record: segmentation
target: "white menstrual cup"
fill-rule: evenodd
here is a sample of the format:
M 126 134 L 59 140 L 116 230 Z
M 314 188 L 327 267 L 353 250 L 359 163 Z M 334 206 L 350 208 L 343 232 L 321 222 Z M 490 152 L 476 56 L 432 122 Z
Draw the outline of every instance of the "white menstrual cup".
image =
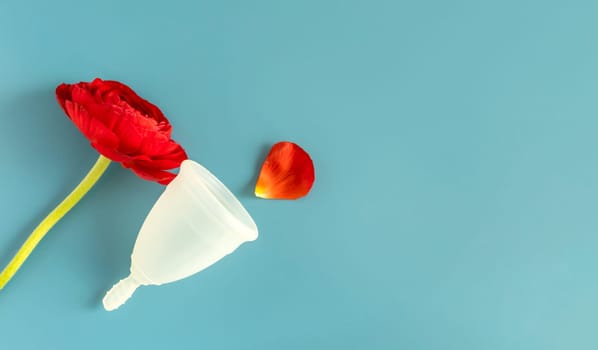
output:
M 126 302 L 137 288 L 142 285 L 159 285 L 176 281 L 194 274 L 206 268 L 232 252 L 243 243 L 257 239 L 258 231 L 255 223 L 249 214 L 233 194 L 217 178 L 201 165 L 191 160 L 185 160 L 181 165 L 179 174 L 167 187 L 149 213 L 139 232 L 131 258 L 130 275 L 113 286 L 103 299 L 103 304 L 106 310 L 111 311 L 116 309 Z

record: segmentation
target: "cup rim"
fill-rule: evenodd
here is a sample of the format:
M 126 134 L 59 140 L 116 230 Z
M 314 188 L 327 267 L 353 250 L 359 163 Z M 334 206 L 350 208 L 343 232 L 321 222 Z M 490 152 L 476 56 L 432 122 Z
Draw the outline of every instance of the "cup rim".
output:
M 251 216 L 236 196 L 218 178 L 202 165 L 190 159 L 182 161 L 180 168 L 180 173 L 184 175 L 186 169 L 192 171 L 196 176 L 189 177 L 195 182 L 194 186 L 203 186 L 207 191 L 215 200 L 219 207 L 211 209 L 218 209 L 225 213 L 237 223 L 240 229 L 240 233 L 250 241 L 257 239 L 258 235 L 258 229 L 256 224 Z

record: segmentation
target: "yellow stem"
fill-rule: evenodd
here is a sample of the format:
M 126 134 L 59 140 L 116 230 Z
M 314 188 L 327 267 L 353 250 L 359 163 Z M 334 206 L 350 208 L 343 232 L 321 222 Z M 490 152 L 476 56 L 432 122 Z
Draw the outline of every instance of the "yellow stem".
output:
M 7 284 L 25 261 L 41 240 L 56 223 L 80 201 L 85 195 L 95 184 L 105 171 L 111 162 L 109 159 L 101 155 L 85 177 L 69 195 L 51 212 L 43 220 L 34 230 L 10 262 L 0 274 L 0 291 Z

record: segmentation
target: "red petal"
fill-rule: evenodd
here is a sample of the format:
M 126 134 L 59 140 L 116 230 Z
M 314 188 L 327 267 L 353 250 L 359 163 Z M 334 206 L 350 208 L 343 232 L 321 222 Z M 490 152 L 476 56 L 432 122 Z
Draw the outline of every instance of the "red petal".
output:
M 105 127 L 102 123 L 95 119 L 89 118 L 89 113 L 84 107 L 78 104 L 67 100 L 65 103 L 65 110 L 73 122 L 99 152 L 110 158 L 119 161 L 111 155 L 101 151 L 117 148 L 119 141 L 115 134 L 109 129 Z M 97 145 L 101 145 L 102 150 L 98 148 Z
M 315 179 L 315 174 L 313 162 L 307 152 L 296 144 L 291 142 L 279 142 L 272 147 L 263 165 L 256 184 L 255 191 L 256 196 L 268 199 L 296 199 L 307 195 L 311 189 Z
M 151 181 L 155 181 L 161 184 L 166 185 L 170 183 L 176 176 L 176 174 L 161 170 L 149 169 L 143 169 L 138 167 L 133 164 L 131 165 L 124 163 L 122 163 L 124 167 L 129 168 L 137 175 L 143 179 Z
M 71 86 L 73 85 L 65 84 L 64 83 L 59 85 L 56 89 L 56 94 L 57 100 L 59 104 L 64 111 L 66 113 L 67 113 L 65 105 L 65 101 L 70 99 L 70 94 Z
M 91 86 L 98 89 L 98 93 L 103 94 L 117 93 L 119 98 L 121 98 L 134 109 L 140 111 L 150 118 L 155 120 L 160 126 L 161 131 L 169 136 L 171 135 L 171 126 L 168 120 L 160 109 L 155 105 L 139 96 L 136 92 L 126 85 L 118 81 L 104 80 L 97 78 L 91 83 Z
M 132 159 L 140 168 L 155 169 L 171 169 L 179 167 L 182 161 L 183 161 L 189 158 L 183 148 L 179 145 L 175 143 L 176 145 L 176 149 L 169 153 L 162 156 L 154 156 L 151 158 L 145 155 L 137 156 Z

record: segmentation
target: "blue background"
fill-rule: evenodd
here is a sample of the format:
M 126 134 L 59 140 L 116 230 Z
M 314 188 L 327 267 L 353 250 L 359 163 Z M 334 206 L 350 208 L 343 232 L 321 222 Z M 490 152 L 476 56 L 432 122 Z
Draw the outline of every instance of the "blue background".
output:
M 127 274 L 130 255 L 140 224 L 162 189 L 114 164 L 93 191 L 46 237 L 13 281 L 0 294 L 0 349 L 598 349 L 598 255 L 598 137 L 598 4 L 595 0 L 421 1 L 313 1 L 141 1 L 103 0 L 5 1 L 0 2 L 0 117 L 1 201 L 0 263 L 5 264 L 41 218 L 70 191 L 95 161 L 97 155 L 57 106 L 53 95 L 56 84 L 103 78 L 121 80 L 161 107 L 174 125 L 174 137 L 184 145 L 191 157 L 208 167 L 239 196 L 259 225 L 261 237 L 202 273 L 175 284 L 142 288 L 122 309 L 108 314 L 99 303 L 106 289 Z M 316 164 L 317 181 L 310 196 L 298 201 L 264 201 L 251 196 L 259 165 L 271 144 L 280 140 L 294 140 L 310 152 Z

